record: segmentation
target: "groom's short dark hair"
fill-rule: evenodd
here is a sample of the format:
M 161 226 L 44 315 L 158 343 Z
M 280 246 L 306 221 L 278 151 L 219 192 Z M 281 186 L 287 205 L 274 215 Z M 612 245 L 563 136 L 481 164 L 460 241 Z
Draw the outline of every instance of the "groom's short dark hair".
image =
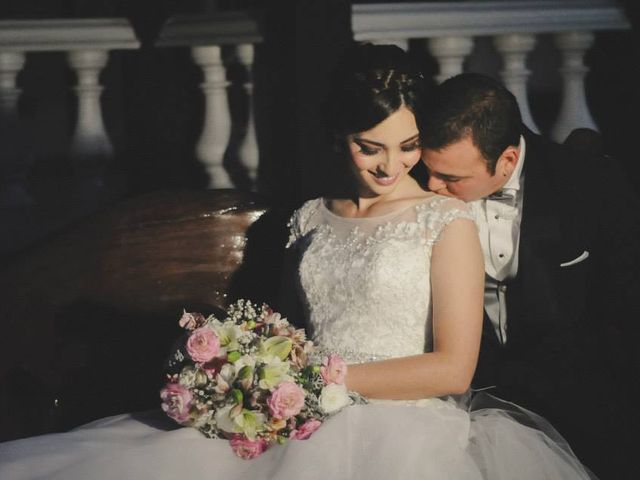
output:
M 423 110 L 420 128 L 423 147 L 428 149 L 439 150 L 465 138 L 469 137 L 485 158 L 489 172 L 494 175 L 497 160 L 508 146 L 518 146 L 522 129 L 521 116 L 517 101 L 513 94 L 500 83 L 490 77 L 475 73 L 464 73 L 448 79 L 437 87 L 435 93 Z

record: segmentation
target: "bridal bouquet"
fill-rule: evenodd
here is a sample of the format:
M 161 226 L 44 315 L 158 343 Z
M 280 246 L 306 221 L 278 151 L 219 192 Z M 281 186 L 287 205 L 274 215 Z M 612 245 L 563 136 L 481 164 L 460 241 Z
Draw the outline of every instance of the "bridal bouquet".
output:
M 304 330 L 295 328 L 285 319 L 265 305 L 259 307 L 248 301 L 240 300 L 229 307 L 224 318 L 185 312 L 178 323 L 188 332 L 168 360 L 167 383 L 161 391 L 162 409 L 179 424 L 196 428 L 209 438 L 228 438 L 234 453 L 243 458 L 254 458 L 276 443 L 284 443 L 290 439 L 306 439 L 319 428 L 323 420 L 348 405 L 361 400 L 355 395 L 349 393 L 343 383 L 346 372 L 346 363 L 336 355 L 329 355 L 321 359 L 316 359 L 312 342 L 307 340 Z

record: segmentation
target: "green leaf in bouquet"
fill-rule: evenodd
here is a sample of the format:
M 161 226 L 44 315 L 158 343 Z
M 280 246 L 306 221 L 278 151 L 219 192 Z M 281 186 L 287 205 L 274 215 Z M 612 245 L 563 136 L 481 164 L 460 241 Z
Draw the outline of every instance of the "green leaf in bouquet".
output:
M 237 377 L 237 381 L 246 392 L 252 387 L 253 383 L 253 377 L 254 371 L 253 367 L 249 365 L 244 365 L 239 371 Z
M 231 395 L 235 403 L 239 405 L 242 405 L 244 398 L 243 392 L 238 389 L 234 389 L 231 391 Z
M 241 358 L 242 354 L 238 351 L 232 351 L 227 354 L 227 359 L 230 363 L 234 363 Z

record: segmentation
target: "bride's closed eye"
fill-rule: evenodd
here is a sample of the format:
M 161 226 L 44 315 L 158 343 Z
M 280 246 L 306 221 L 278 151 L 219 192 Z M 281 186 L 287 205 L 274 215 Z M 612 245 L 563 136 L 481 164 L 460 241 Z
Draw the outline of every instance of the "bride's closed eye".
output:
M 371 156 L 375 155 L 380 152 L 380 148 L 372 148 L 368 146 L 363 143 L 356 140 L 354 140 L 354 143 L 360 148 L 359 153 L 361 153 L 364 155 Z
M 404 152 L 411 152 L 421 148 L 420 142 L 416 141 L 409 144 L 401 146 L 401 150 Z
M 354 143 L 360 148 L 359 153 L 364 155 L 371 156 L 375 155 L 379 153 L 381 149 L 379 148 L 374 148 L 370 147 L 363 143 L 354 140 Z M 416 141 L 409 144 L 403 145 L 400 147 L 401 151 L 406 152 L 412 152 L 422 147 L 421 146 L 419 141 Z

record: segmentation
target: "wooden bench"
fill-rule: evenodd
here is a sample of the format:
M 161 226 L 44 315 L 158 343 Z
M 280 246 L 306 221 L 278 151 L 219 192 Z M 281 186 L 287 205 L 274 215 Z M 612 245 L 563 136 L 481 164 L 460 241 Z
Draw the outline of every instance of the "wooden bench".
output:
M 273 304 L 277 301 L 282 256 L 287 237 L 286 222 L 290 212 L 269 210 L 257 196 L 232 190 L 155 192 L 128 200 L 67 231 L 14 260 L 0 272 L 0 322 L 2 326 L 0 341 L 0 441 L 64 429 L 110 414 L 156 407 L 162 378 L 162 365 L 172 343 L 182 330 L 176 325 L 183 309 L 208 313 L 236 298 L 248 298 Z

